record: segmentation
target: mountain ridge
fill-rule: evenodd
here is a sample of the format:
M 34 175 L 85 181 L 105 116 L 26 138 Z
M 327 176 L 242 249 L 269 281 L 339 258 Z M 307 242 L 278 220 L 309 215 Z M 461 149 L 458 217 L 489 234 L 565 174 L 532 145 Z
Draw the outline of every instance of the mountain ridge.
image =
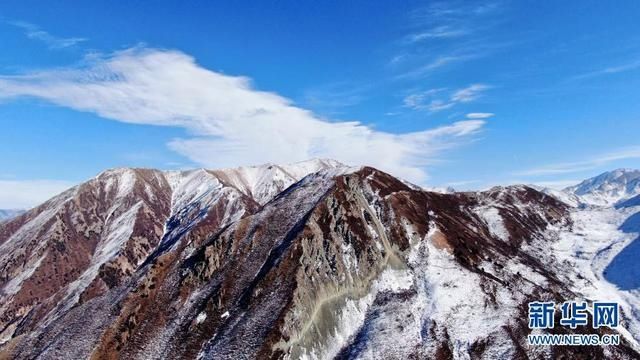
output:
M 564 193 L 572 194 L 580 197 L 586 203 L 595 205 L 608 206 L 640 194 L 640 170 L 628 168 L 620 168 L 611 171 L 607 171 L 591 178 L 585 180 L 578 184 L 563 189 Z
M 556 259 L 538 259 L 535 254 L 556 244 L 554 238 L 570 230 L 575 221 L 570 206 L 527 186 L 500 187 L 481 192 L 443 194 L 421 190 L 374 168 L 327 167 L 292 182 L 276 168 L 260 167 L 275 178 L 271 183 L 254 175 L 251 190 L 204 169 L 168 174 L 150 168 L 106 171 L 0 227 L 0 310 L 0 355 L 18 358 L 143 358 L 169 356 L 180 358 L 235 358 L 239 356 L 287 358 L 358 358 L 374 347 L 391 357 L 433 357 L 443 353 L 512 357 L 524 351 L 514 336 L 528 331 L 518 319 L 527 300 L 571 298 L 581 274 Z M 632 359 L 638 350 L 633 336 L 626 335 L 621 347 L 553 350 L 552 355 L 572 356 L 583 350 L 597 358 L 609 355 Z M 383 330 L 400 321 L 403 329 L 389 333 Z M 624 303 L 623 314 L 632 313 L 632 305 Z M 476 331 L 467 327 L 471 323 L 484 326 Z M 630 317 L 629 327 L 638 323 Z

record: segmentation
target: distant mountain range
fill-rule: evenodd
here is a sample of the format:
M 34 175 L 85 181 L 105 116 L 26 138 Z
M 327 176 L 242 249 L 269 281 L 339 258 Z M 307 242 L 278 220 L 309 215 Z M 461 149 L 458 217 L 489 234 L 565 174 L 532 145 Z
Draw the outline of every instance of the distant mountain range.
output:
M 25 212 L 25 210 L 19 209 L 0 209 L 0 221 L 9 219 L 17 216 Z
M 566 188 L 564 192 L 573 194 L 579 197 L 585 203 L 597 205 L 611 205 L 623 201 L 640 194 L 640 170 L 626 169 L 618 169 L 613 171 L 604 173 L 593 178 L 588 179 L 574 186 Z
M 148 169 L 111 169 L 0 225 L 0 358 L 101 359 L 199 358 L 204 359 L 275 358 L 347 359 L 374 358 L 465 359 L 586 358 L 636 359 L 640 357 L 640 273 L 638 268 L 640 171 L 624 169 L 611 171 L 559 192 L 525 186 L 496 187 L 484 192 L 436 192 L 424 190 L 371 167 L 349 167 L 332 160 L 314 160 L 300 163 L 215 170 L 163 171 Z M 623 323 L 615 330 L 584 328 L 551 330 L 566 333 L 621 333 L 623 343 L 605 347 L 532 347 L 527 345 L 527 302 L 574 300 L 614 300 L 621 304 Z

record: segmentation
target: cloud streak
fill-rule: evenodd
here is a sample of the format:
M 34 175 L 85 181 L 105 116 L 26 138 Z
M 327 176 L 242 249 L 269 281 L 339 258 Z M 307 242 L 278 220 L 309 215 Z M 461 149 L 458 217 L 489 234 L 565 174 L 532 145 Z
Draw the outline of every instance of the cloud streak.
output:
M 78 37 L 64 38 L 55 36 L 43 30 L 36 25 L 27 22 L 17 21 L 9 22 L 9 24 L 24 30 L 26 36 L 31 39 L 40 41 L 46 44 L 51 49 L 61 49 L 71 47 L 87 40 L 87 39 Z
M 473 101 L 477 99 L 481 96 L 481 93 L 491 88 L 490 86 L 483 84 L 473 84 L 465 88 L 461 89 L 454 92 L 451 97 L 451 101 L 455 103 L 465 103 Z
M 403 101 L 404 106 L 416 110 L 426 110 L 431 112 L 435 112 L 451 108 L 457 104 L 473 102 L 483 95 L 481 94 L 492 87 L 488 85 L 482 84 L 472 84 L 467 87 L 456 90 L 449 95 L 448 99 L 438 98 L 439 94 L 443 93 L 447 89 L 433 89 L 422 92 L 411 94 L 405 97 Z M 482 113 L 472 113 L 468 118 L 483 119 L 491 116 L 494 114 Z
M 570 80 L 581 80 L 588 79 L 596 77 L 609 75 L 621 73 L 635 70 L 640 69 L 640 59 L 635 60 L 621 65 L 607 67 L 603 69 L 586 73 L 579 75 L 575 76 Z
M 466 117 L 470 119 L 486 119 L 494 116 L 496 114 L 490 113 L 470 113 L 466 114 Z
M 435 162 L 443 151 L 466 141 L 467 137 L 479 131 L 485 123 L 481 119 L 466 120 L 427 130 L 400 134 L 379 131 L 358 122 L 338 122 L 325 119 L 295 105 L 289 100 L 274 93 L 256 90 L 249 78 L 222 74 L 199 66 L 192 57 L 178 51 L 135 48 L 104 56 L 90 58 L 85 66 L 35 72 L 17 76 L 0 76 L 0 99 L 27 97 L 39 98 L 58 105 L 97 114 L 101 117 L 127 123 L 180 127 L 188 130 L 193 136 L 171 140 L 169 147 L 197 163 L 207 167 L 222 167 L 271 162 L 293 162 L 315 157 L 333 158 L 353 165 L 366 164 L 375 166 L 415 182 L 423 183 L 428 177 L 425 167 Z
M 401 53 L 392 57 L 390 64 L 397 65 L 402 61 L 412 68 L 394 77 L 398 79 L 409 79 L 427 76 L 449 66 L 488 56 L 496 50 L 507 45 L 489 40 L 483 34 L 497 22 L 494 16 L 501 6 L 497 3 L 480 3 L 472 4 L 460 1 L 437 1 L 410 11 L 407 22 L 411 32 L 402 37 L 400 44 L 402 48 Z
M 479 54 L 471 54 L 453 55 L 445 55 L 439 56 L 420 66 L 407 72 L 403 73 L 394 77 L 398 80 L 403 79 L 408 79 L 421 77 L 427 75 L 436 70 L 454 63 L 458 63 L 461 62 L 478 57 L 479 57 Z M 395 56 L 392 61 L 396 59 Z
M 469 32 L 467 30 L 460 28 L 454 28 L 448 25 L 442 25 L 431 29 L 412 34 L 407 37 L 407 41 L 410 43 L 414 43 L 423 41 L 431 39 L 443 39 L 459 37 L 467 34 Z

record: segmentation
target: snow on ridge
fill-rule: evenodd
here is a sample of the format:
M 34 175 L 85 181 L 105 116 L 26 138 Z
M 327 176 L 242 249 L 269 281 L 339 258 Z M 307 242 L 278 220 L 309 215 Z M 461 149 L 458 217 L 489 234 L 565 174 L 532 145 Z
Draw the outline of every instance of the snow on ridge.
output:
M 343 168 L 347 166 L 335 160 L 329 159 L 313 159 L 309 160 L 300 162 L 282 165 L 278 165 L 279 167 L 298 180 L 312 173 L 331 168 Z
M 243 167 L 224 169 L 210 170 L 210 172 L 220 177 L 223 182 L 227 182 L 238 189 L 246 195 L 250 196 L 259 203 L 263 205 L 283 190 L 308 175 L 314 173 L 326 170 L 347 168 L 346 166 L 334 160 L 313 159 L 311 160 L 285 165 L 267 164 L 256 166 Z
M 640 170 L 630 169 L 621 169 L 605 172 L 597 176 L 587 179 L 576 185 L 565 188 L 563 192 L 578 196 L 582 203 L 589 205 L 604 206 L 610 206 L 640 194 Z
M 638 240 L 638 233 L 626 232 L 619 227 L 632 216 L 640 211 L 640 207 L 620 209 L 596 206 L 572 209 L 571 216 L 573 227 L 567 228 L 551 225 L 545 238 L 555 239 L 551 244 L 551 248 L 546 248 L 563 268 L 554 270 L 567 278 L 566 283 L 571 284 L 576 293 L 581 294 L 588 300 L 613 301 L 618 302 L 627 316 L 626 324 L 617 330 L 638 349 L 640 340 L 640 289 L 622 289 L 607 278 L 607 270 L 613 259 L 633 242 Z M 531 249 L 536 252 L 541 249 Z
M 438 193 L 445 194 L 452 194 L 458 191 L 454 188 L 450 186 L 444 187 L 440 186 L 426 186 L 420 188 L 425 191 Z
M 168 171 L 164 173 L 165 177 L 171 189 L 171 214 L 174 214 L 191 203 L 198 200 L 215 191 L 220 189 L 224 186 L 217 177 L 203 169 L 197 169 L 185 171 Z
M 4 255 L 9 254 L 8 250 L 15 245 L 10 245 L 17 241 L 25 242 L 26 241 L 35 235 L 42 227 L 45 224 L 59 212 L 67 202 L 71 201 L 79 188 L 77 186 L 67 190 L 60 194 L 52 198 L 43 204 L 21 215 L 24 216 L 30 216 L 35 211 L 39 211 L 31 219 L 24 224 L 2 244 L 0 244 L 0 259 Z M 20 246 L 23 244 L 18 244 L 16 246 Z
M 486 223 L 491 234 L 504 241 L 509 241 L 509 233 L 506 228 L 504 224 L 503 219 L 499 212 L 498 208 L 491 206 L 482 206 L 473 210 Z
M 35 262 L 31 261 L 26 262 L 26 267 L 16 276 L 11 279 L 2 289 L 3 295 L 12 295 L 18 292 L 21 288 L 23 282 L 29 278 L 30 278 L 40 265 L 47 254 L 45 253 L 39 257 Z
M 109 192 L 116 187 L 116 198 L 123 198 L 132 192 L 136 183 L 140 178 L 139 171 L 150 171 L 160 181 L 163 177 L 168 184 L 172 195 L 173 203 L 172 210 L 178 210 L 186 205 L 190 199 L 196 199 L 208 191 L 212 191 L 225 185 L 234 187 L 242 193 L 255 199 L 258 203 L 263 204 L 270 200 L 282 190 L 310 174 L 320 171 L 335 169 L 347 169 L 347 166 L 335 160 L 329 159 L 313 159 L 299 162 L 281 165 L 269 163 L 260 165 L 230 168 L 210 169 L 201 168 L 185 170 L 158 170 L 150 168 L 139 168 L 127 167 L 111 168 L 103 171 L 85 183 L 96 181 L 102 183 L 106 191 Z M 144 191 L 153 198 L 148 186 Z M 202 181 L 200 185 L 195 182 Z
M 126 242 L 131 237 L 136 221 L 138 211 L 142 205 L 141 200 L 119 216 L 110 221 L 105 231 L 106 237 L 101 239 L 92 257 L 90 266 L 86 269 L 80 277 L 68 285 L 65 299 L 60 303 L 66 310 L 75 304 L 84 290 L 88 287 L 98 274 L 99 270 L 101 266 L 117 256 Z
M 532 186 L 533 188 L 550 196 L 572 207 L 578 207 L 581 202 L 580 197 L 572 193 L 567 192 L 563 190 L 557 190 L 546 187 L 542 187 Z

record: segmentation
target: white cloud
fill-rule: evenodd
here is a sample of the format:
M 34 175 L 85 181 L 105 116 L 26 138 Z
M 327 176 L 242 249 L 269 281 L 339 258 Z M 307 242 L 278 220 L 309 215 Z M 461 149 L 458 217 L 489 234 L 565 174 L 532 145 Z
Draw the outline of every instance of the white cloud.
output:
M 458 37 L 467 34 L 467 31 L 463 29 L 452 28 L 451 26 L 447 25 L 442 25 L 431 29 L 417 33 L 409 35 L 407 40 L 411 43 L 419 42 L 424 40 L 431 39 L 441 39 Z
M 607 67 L 603 69 L 590 72 L 579 75 L 573 77 L 572 80 L 578 80 L 587 79 L 600 76 L 614 74 L 640 69 L 640 61 L 639 59 L 620 65 Z
M 414 21 L 430 23 L 435 20 L 446 21 L 462 17 L 470 17 L 484 15 L 495 12 L 500 8 L 498 3 L 492 2 L 477 3 L 472 3 L 456 1 L 438 1 L 430 3 L 426 6 L 416 9 L 411 14 Z
M 74 184 L 66 181 L 54 180 L 0 180 L 0 209 L 26 209 L 40 204 L 55 195 L 73 186 Z
M 54 49 L 60 49 L 70 47 L 82 42 L 86 41 L 88 39 L 75 37 L 68 38 L 64 38 L 55 36 L 41 29 L 37 26 L 33 24 L 26 22 L 18 21 L 8 23 L 19 28 L 25 31 L 25 34 L 28 38 L 44 42 L 49 48 Z
M 495 16 L 502 7 L 497 3 L 482 2 L 474 4 L 458 1 L 435 1 L 409 11 L 407 25 L 411 32 L 404 35 L 399 43 L 402 47 L 401 55 L 393 57 L 390 63 L 394 65 L 404 64 L 411 67 L 408 71 L 406 67 L 395 66 L 403 72 L 397 75 L 394 79 L 407 79 L 425 77 L 445 67 L 464 62 L 488 56 L 509 44 L 493 40 L 488 30 L 501 22 Z
M 578 172 L 592 170 L 616 161 L 632 159 L 640 159 L 640 146 L 633 146 L 608 153 L 595 156 L 590 159 L 582 161 L 571 162 L 551 164 L 521 171 L 514 173 L 515 175 L 524 176 L 539 176 L 565 174 Z
M 454 104 L 446 104 L 442 101 L 434 98 L 436 96 L 447 89 L 431 89 L 429 90 L 420 92 L 408 95 L 403 100 L 404 106 L 415 110 L 423 110 L 436 111 L 444 109 L 443 107 L 450 107 Z
M 490 113 L 470 113 L 466 114 L 466 117 L 470 119 L 486 119 L 494 116 L 496 114 Z
M 473 101 L 480 97 L 482 92 L 489 90 L 490 86 L 482 84 L 473 84 L 465 88 L 455 91 L 451 97 L 451 102 L 456 102 L 465 103 Z
M 168 146 L 194 161 L 208 167 L 225 167 L 270 162 L 291 162 L 316 157 L 332 158 L 351 164 L 366 164 L 375 166 L 420 184 L 428 177 L 424 167 L 438 158 L 443 150 L 459 144 L 467 136 L 477 132 L 485 123 L 481 120 L 466 120 L 432 129 L 410 133 L 398 134 L 379 131 L 358 122 L 337 122 L 322 118 L 309 111 L 296 106 L 289 100 L 274 93 L 256 90 L 248 78 L 222 74 L 199 66 L 189 55 L 176 51 L 136 48 L 105 56 L 88 59 L 89 64 L 82 67 L 35 72 L 19 76 L 0 76 L 0 98 L 31 97 L 43 99 L 58 105 L 95 113 L 105 118 L 129 123 L 183 127 L 194 135 L 190 138 L 174 139 Z
M 446 102 L 442 100 L 438 99 L 437 99 L 430 101 L 430 102 L 427 106 L 428 110 L 432 112 L 434 112 L 444 110 L 452 107 L 456 104 L 453 102 Z
M 430 61 L 425 64 L 418 67 L 417 68 L 399 75 L 394 78 L 398 79 L 416 78 L 427 74 L 435 70 L 450 64 L 464 61 L 478 57 L 478 54 L 463 54 L 461 55 L 445 55 L 439 56 Z
M 466 103 L 471 102 L 479 98 L 485 90 L 489 89 L 490 86 L 483 84 L 473 84 L 468 87 L 456 90 L 450 93 L 448 99 L 437 98 L 437 96 L 446 89 L 433 89 L 422 92 L 411 94 L 407 96 L 403 99 L 404 106 L 416 110 L 427 110 L 431 112 L 435 112 L 448 109 L 460 103 Z M 469 115 L 479 116 L 477 119 L 489 117 L 494 114 L 482 113 L 473 113 Z

